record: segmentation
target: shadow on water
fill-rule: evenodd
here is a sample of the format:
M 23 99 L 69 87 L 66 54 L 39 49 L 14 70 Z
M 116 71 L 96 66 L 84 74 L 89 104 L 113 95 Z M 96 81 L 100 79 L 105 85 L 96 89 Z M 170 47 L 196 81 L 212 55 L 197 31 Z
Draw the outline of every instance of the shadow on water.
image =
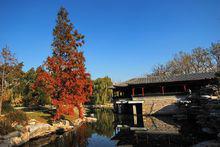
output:
M 171 147 L 176 146 L 181 147 L 186 146 L 190 146 L 204 140 L 204 136 L 203 138 L 197 130 L 196 125 L 188 122 L 177 123 L 173 121 L 171 117 L 150 117 L 127 115 L 117 115 L 112 112 L 112 110 L 101 109 L 91 111 L 97 119 L 97 123 L 92 123 L 84 124 L 75 131 L 66 133 L 60 136 L 56 135 L 55 134 L 47 137 L 35 140 L 30 141 L 23 146 L 27 147 L 31 146 L 62 147 L 70 147 L 74 146 L 79 147 L 100 147 L 123 146 L 169 146 Z

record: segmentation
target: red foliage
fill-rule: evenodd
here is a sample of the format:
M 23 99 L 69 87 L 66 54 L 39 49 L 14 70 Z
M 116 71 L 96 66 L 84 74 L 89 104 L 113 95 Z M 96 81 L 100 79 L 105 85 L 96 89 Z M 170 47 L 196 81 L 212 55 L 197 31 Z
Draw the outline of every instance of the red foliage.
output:
M 37 70 L 38 76 L 34 87 L 39 86 L 44 90 L 44 92 L 51 96 L 52 104 L 56 106 L 57 108 L 55 119 L 59 119 L 62 114 L 73 115 L 74 113 L 74 107 L 77 107 L 79 111 L 79 116 L 83 118 L 83 103 L 87 102 L 92 93 L 92 82 L 90 78 L 90 74 L 86 72 L 85 65 L 85 59 L 82 52 L 78 51 L 78 47 L 82 46 L 84 42 L 84 36 L 78 33 L 76 30 L 74 32 L 72 25 L 67 17 L 67 13 L 68 14 L 64 8 L 61 8 L 58 14 L 57 24 L 55 28 L 53 33 L 54 37 L 53 45 L 53 56 L 48 57 L 44 65 Z

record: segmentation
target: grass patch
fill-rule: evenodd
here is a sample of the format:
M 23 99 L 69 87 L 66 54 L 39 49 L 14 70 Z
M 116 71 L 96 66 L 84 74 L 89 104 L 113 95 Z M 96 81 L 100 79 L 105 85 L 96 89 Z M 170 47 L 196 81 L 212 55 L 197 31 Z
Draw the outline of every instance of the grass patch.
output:
M 35 111 L 33 112 L 26 112 L 26 113 L 29 118 L 30 119 L 34 119 L 42 123 L 48 123 L 51 119 L 52 118 L 51 114 L 45 113 L 39 111 Z
M 26 112 L 27 115 L 29 119 L 34 119 L 38 121 L 38 122 L 45 123 L 50 123 L 52 119 L 52 115 L 48 113 L 46 113 L 39 111 L 35 111 L 31 112 Z M 75 115 L 74 116 L 64 115 L 63 115 L 65 119 L 70 120 L 68 121 L 74 122 L 74 120 L 78 119 L 78 117 L 79 119 L 78 114 L 79 116 L 78 111 L 75 111 Z

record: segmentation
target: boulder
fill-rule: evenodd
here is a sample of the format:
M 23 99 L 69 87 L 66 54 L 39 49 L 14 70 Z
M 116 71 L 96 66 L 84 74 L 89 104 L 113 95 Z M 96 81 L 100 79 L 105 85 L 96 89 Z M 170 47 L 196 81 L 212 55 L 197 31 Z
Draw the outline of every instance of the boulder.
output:
M 5 140 L 15 137 L 20 137 L 21 135 L 22 134 L 18 131 L 13 131 L 15 132 L 12 132 L 4 136 L 1 137 Z
M 9 142 L 10 142 L 10 145 L 15 146 L 19 146 L 28 141 L 29 141 L 30 138 L 29 133 L 30 132 L 25 132 L 27 133 L 22 133 L 20 137 L 15 137 L 11 138 Z
M 30 134 L 30 138 L 32 138 L 44 136 L 50 133 L 52 133 L 50 132 L 54 129 L 50 126 L 52 125 L 46 124 L 37 124 L 33 125 L 29 125 L 30 130 L 29 128 Z
M 97 120 L 97 118 L 93 117 L 87 117 L 86 116 L 85 121 L 91 123 L 92 122 L 96 122 Z
M 16 131 L 4 136 L 0 136 L 0 147 L 3 146 L 19 146 L 28 141 L 31 139 L 36 138 L 43 137 L 47 136 L 52 133 L 55 132 L 58 134 L 63 134 L 64 132 L 69 130 L 73 128 L 73 126 L 71 126 L 69 121 L 67 120 L 62 120 L 55 123 L 52 126 L 48 124 L 44 124 L 36 123 L 36 121 L 35 120 L 31 120 L 27 126 L 23 127 L 18 131 Z M 77 123 L 81 123 L 83 119 L 79 119 Z
M 63 131 L 67 131 L 73 128 L 73 126 L 69 124 L 71 123 L 67 120 L 62 120 L 55 122 L 51 125 L 57 129 L 55 130 L 58 130 L 62 128 L 63 129 L 65 130 Z
M 52 125 L 56 127 L 70 126 L 70 122 L 67 120 L 59 120 L 61 121 L 54 122 Z
M 33 125 L 37 123 L 38 122 L 34 119 L 32 119 L 28 121 L 29 126 L 30 125 Z
M 79 118 L 75 120 L 73 124 L 75 125 L 73 126 L 79 126 L 84 120 L 80 118 Z

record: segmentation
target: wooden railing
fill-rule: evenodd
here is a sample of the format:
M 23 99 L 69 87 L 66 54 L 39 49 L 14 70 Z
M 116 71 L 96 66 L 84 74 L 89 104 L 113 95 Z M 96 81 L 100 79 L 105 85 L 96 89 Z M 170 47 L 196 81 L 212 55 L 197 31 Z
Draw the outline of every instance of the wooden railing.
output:
M 132 97 L 140 97 L 153 96 L 164 96 L 177 95 L 186 95 L 189 93 L 187 92 L 170 92 L 168 93 L 163 93 L 165 94 L 161 93 L 145 93 L 144 95 L 140 94 L 137 94 Z
M 165 96 L 180 95 L 186 95 L 189 93 L 187 92 L 171 92 L 167 93 L 163 93 L 165 94 L 161 93 L 145 93 L 144 95 L 140 94 L 137 94 L 133 96 L 127 97 L 119 96 L 121 97 L 117 96 L 112 97 L 113 101 L 115 99 L 132 99 L 132 97 L 140 97 L 155 96 Z

